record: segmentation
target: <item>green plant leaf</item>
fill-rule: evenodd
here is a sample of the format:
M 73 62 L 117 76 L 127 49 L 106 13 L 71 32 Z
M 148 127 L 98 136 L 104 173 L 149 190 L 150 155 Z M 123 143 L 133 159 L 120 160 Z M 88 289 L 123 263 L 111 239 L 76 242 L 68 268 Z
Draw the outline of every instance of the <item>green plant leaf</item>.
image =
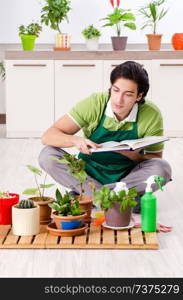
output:
M 59 204 L 62 200 L 62 196 L 58 188 L 57 187 L 55 195 L 56 197 L 57 202 L 59 202 Z
M 39 190 L 36 188 L 32 188 L 24 190 L 22 194 L 31 195 L 39 195 Z
M 35 174 L 37 174 L 37 175 L 41 176 L 42 172 L 41 170 L 31 165 L 27 165 L 27 168 L 32 172 Z
M 40 187 L 43 188 L 49 188 L 55 185 L 53 184 L 40 184 Z
M 132 30 L 136 30 L 136 24 L 134 23 L 125 23 L 124 26 L 127 27 Z
M 131 13 L 125 13 L 124 15 L 123 13 L 121 20 L 125 21 L 129 21 L 127 20 L 131 21 L 135 21 L 136 20 L 135 16 Z

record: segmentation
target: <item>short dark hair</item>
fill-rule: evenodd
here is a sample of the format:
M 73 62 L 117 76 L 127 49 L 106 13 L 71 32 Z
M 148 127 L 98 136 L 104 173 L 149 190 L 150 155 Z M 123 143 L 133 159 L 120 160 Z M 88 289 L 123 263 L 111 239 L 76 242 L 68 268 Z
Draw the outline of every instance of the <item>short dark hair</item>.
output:
M 138 96 L 141 92 L 143 94 L 142 97 L 142 99 L 137 103 L 144 103 L 145 101 L 145 96 L 146 96 L 149 89 L 149 79 L 147 71 L 144 69 L 142 65 L 134 61 L 127 61 L 121 64 L 120 64 L 113 69 L 110 75 L 110 79 L 111 85 L 113 85 L 117 79 L 122 77 L 127 79 L 132 80 L 137 83 L 138 89 Z M 111 87 L 109 90 L 109 96 L 111 96 Z

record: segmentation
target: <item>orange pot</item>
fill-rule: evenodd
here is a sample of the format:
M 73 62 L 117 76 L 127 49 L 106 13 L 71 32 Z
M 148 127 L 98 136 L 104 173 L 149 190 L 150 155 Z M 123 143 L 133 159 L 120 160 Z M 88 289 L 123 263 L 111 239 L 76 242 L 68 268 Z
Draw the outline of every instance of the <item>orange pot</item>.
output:
M 183 33 L 176 33 L 172 36 L 172 40 L 171 40 L 173 48 L 176 50 L 183 50 Z
M 160 50 L 161 46 L 161 42 L 162 34 L 146 34 L 148 40 L 148 44 L 149 50 Z

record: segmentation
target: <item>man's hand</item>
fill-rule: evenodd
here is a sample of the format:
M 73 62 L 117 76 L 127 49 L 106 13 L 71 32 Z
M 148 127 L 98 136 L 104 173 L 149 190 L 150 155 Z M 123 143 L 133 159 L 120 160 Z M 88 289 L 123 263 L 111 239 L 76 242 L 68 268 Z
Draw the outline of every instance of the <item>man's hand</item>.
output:
M 100 144 L 95 143 L 88 139 L 83 137 L 75 136 L 74 135 L 73 143 L 76 148 L 81 152 L 85 154 L 89 154 L 90 156 L 91 152 L 90 149 L 92 148 L 94 149 L 102 147 Z

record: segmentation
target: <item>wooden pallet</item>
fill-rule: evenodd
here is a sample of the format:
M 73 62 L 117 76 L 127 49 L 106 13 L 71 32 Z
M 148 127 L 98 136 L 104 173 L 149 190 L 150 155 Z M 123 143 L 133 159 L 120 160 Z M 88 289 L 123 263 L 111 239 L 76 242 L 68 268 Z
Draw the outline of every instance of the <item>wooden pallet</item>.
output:
M 45 249 L 65 248 L 73 249 L 71 248 L 86 249 L 151 249 L 158 249 L 158 242 L 156 233 L 146 233 L 142 232 L 140 228 L 134 228 L 127 230 L 112 230 L 98 226 L 96 227 L 91 223 L 88 227 L 85 234 L 80 236 L 72 237 L 60 237 L 54 236 L 48 233 L 46 229 L 46 225 L 41 225 L 40 232 L 37 236 L 16 236 L 12 234 L 12 230 L 10 225 L 0 225 L 0 247 L 5 249 L 10 248 L 14 249 L 16 248 L 27 249 L 34 248 Z

